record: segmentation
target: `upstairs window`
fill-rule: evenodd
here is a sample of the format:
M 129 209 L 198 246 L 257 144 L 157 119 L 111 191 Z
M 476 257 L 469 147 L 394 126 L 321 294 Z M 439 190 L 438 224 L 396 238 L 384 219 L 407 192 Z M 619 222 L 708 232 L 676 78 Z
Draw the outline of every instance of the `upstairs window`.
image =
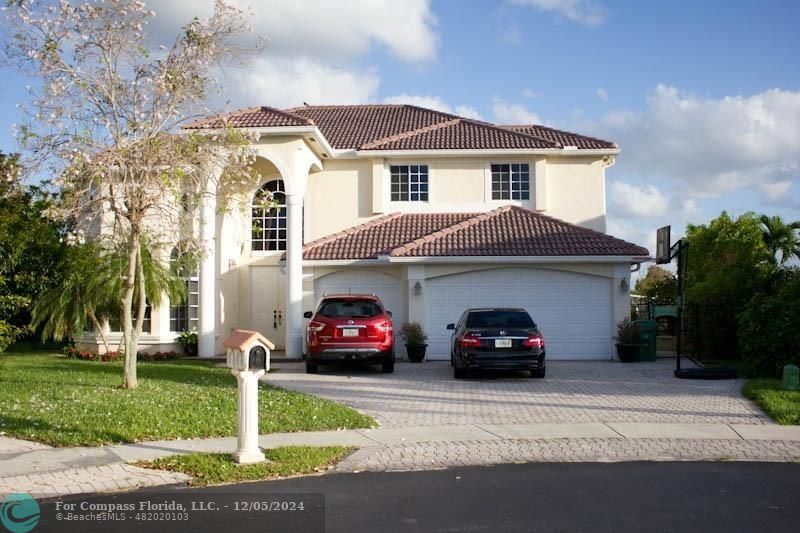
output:
M 286 197 L 283 180 L 275 180 L 265 183 L 254 196 L 252 207 L 252 251 L 286 251 L 287 235 L 287 216 Z
M 529 200 L 530 196 L 530 181 L 529 164 L 525 163 L 516 163 L 512 164 L 491 164 L 492 184 L 492 200 Z
M 391 165 L 390 169 L 391 177 L 391 201 L 396 202 L 428 202 L 428 165 Z

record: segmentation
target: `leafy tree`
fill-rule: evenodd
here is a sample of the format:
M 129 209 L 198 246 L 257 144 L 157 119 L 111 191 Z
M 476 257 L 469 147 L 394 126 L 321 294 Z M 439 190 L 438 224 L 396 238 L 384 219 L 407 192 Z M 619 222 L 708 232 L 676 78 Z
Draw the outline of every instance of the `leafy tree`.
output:
M 789 224 L 785 223 L 780 216 L 775 216 L 761 215 L 759 218 L 762 228 L 762 236 L 765 244 L 768 249 L 775 264 L 785 264 L 795 254 L 800 260 L 800 238 L 796 233 L 796 229 L 800 228 L 800 222 L 796 222 Z
M 644 277 L 637 280 L 635 287 L 635 292 L 645 297 L 654 304 L 661 305 L 668 305 L 676 303 L 677 289 L 677 279 L 674 273 L 656 265 L 652 265 L 648 269 Z
M 53 273 L 56 269 L 64 248 L 61 238 L 62 227 L 44 215 L 52 204 L 52 198 L 38 187 L 23 187 L 19 182 L 18 156 L 0 153 L 0 351 L 28 332 L 27 327 L 30 317 L 30 306 L 35 295 L 53 283 Z
M 784 268 L 772 275 L 764 291 L 754 296 L 738 315 L 737 320 L 740 333 L 739 346 L 743 363 L 742 368 L 746 374 L 753 376 L 777 377 L 785 364 L 800 364 L 800 281 L 800 270 Z
M 736 315 L 762 287 L 774 267 L 771 253 L 763 240 L 760 220 L 754 213 L 746 213 L 734 219 L 724 212 L 706 225 L 688 225 L 686 233 L 688 248 L 686 299 L 689 323 L 693 324 L 698 341 L 702 343 L 702 355 L 718 358 L 730 358 L 736 355 L 738 350 L 738 330 Z
M 250 52 L 240 44 L 249 24 L 247 15 L 217 0 L 212 17 L 189 21 L 171 46 L 150 51 L 146 38 L 147 20 L 156 15 L 139 0 L 86 1 L 81 3 L 10 3 L 6 10 L 6 25 L 0 32 L 8 41 L 3 49 L 8 60 L 33 78 L 31 102 L 22 108 L 28 119 L 19 129 L 28 171 L 48 169 L 61 191 L 57 216 L 78 223 L 89 240 L 99 241 L 104 250 L 124 250 L 121 303 L 125 358 L 123 387 L 137 387 L 136 358 L 146 307 L 145 244 L 156 250 L 169 249 L 176 234 L 191 226 L 197 212 L 180 206 L 197 206 L 216 193 L 221 207 L 251 185 L 253 170 L 249 136 L 230 127 L 190 134 L 178 132 L 183 125 L 209 111 L 201 104 L 214 86 L 215 68 L 239 62 Z

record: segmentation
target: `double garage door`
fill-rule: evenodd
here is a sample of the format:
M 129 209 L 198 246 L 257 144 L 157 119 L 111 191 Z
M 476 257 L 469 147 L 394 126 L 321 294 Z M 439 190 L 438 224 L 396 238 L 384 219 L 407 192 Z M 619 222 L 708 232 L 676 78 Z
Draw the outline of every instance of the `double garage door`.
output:
M 446 329 L 446 324 L 456 322 L 467 307 L 522 307 L 528 310 L 545 337 L 548 359 L 611 359 L 613 317 L 611 305 L 612 291 L 611 281 L 606 278 L 552 270 L 532 268 L 505 268 L 477 271 L 429 279 L 425 282 L 426 317 L 425 330 L 429 337 L 428 359 L 449 359 L 451 332 Z M 405 320 L 404 281 L 378 272 L 354 269 L 323 277 L 316 282 L 317 297 L 326 292 L 376 293 L 394 314 L 395 330 Z

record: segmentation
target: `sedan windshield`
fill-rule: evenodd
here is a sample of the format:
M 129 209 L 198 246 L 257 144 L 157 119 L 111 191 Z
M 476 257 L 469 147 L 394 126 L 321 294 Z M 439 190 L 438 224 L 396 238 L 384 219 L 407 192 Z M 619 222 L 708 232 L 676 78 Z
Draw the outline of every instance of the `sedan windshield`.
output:
M 487 310 L 485 311 L 471 311 L 468 316 L 466 326 L 469 328 L 534 328 L 535 324 L 527 312 L 514 310 Z
M 382 314 L 382 309 L 375 301 L 367 300 L 343 300 L 328 300 L 324 301 L 320 308 L 318 313 L 322 316 L 329 318 L 370 318 Z

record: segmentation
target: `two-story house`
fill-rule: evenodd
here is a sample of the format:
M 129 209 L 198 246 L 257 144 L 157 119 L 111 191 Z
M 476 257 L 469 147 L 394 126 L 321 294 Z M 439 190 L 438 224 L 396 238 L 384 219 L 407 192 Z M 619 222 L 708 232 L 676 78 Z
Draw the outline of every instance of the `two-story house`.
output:
M 256 329 L 294 358 L 303 354 L 304 315 L 324 293 L 375 293 L 393 313 L 396 329 L 404 321 L 420 321 L 429 336 L 428 359 L 449 359 L 450 332 L 445 329 L 469 306 L 518 306 L 527 308 L 545 336 L 550 359 L 612 359 L 615 323 L 629 314 L 629 284 L 631 267 L 647 259 L 648 250 L 606 234 L 605 170 L 614 163 L 620 149 L 611 142 L 536 125 L 500 126 L 408 105 L 330 105 L 279 110 L 267 107 L 246 109 L 196 122 L 189 129 L 246 128 L 252 136 L 261 182 L 253 187 L 250 206 L 219 213 L 212 194 L 200 205 L 199 235 L 207 247 L 196 276 L 189 277 L 189 301 L 168 303 L 150 313 L 149 330 L 141 344 L 152 349 L 171 349 L 181 330 L 197 329 L 200 356 L 208 357 L 222 352 L 221 340 L 234 328 Z M 260 199 L 271 192 L 279 206 L 268 210 Z

